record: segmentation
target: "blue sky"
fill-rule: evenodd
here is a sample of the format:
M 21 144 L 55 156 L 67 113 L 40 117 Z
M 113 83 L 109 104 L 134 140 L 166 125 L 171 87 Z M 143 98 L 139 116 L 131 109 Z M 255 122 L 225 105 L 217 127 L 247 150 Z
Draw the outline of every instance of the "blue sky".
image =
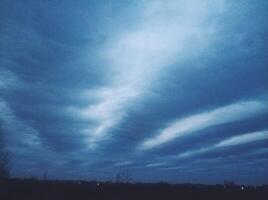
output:
M 268 2 L 263 0 L 254 1 L 246 0 L 207 0 L 199 1 L 174 0 L 162 1 L 158 0 L 120 1 L 111 0 L 71 1 L 36 1 L 2 0 L 0 4 L 1 21 L 0 44 L 0 111 L 1 128 L 6 140 L 5 148 L 12 154 L 12 174 L 16 177 L 41 176 L 46 170 L 50 178 L 60 179 L 113 180 L 118 172 L 128 172 L 134 181 L 163 181 L 181 183 L 185 182 L 214 184 L 229 179 L 245 184 L 259 184 L 268 183 L 268 48 Z

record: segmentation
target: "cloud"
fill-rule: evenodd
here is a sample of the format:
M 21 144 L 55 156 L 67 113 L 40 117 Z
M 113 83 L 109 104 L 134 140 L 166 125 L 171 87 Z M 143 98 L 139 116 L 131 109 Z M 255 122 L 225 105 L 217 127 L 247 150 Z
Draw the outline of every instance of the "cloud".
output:
M 113 166 L 117 167 L 120 166 L 125 166 L 133 164 L 133 161 L 122 161 L 124 162 L 119 162 L 114 164 Z
M 215 145 L 215 147 L 225 147 L 237 145 L 243 144 L 260 140 L 268 139 L 268 131 L 258 131 L 258 132 L 243 134 L 244 135 L 235 136 L 229 139 L 223 141 Z
M 223 147 L 229 147 L 244 144 L 253 142 L 261 140 L 265 140 L 268 139 L 268 131 L 266 130 L 262 131 L 259 131 L 251 133 L 248 133 L 232 137 L 228 139 L 226 139 L 214 145 L 197 150 L 189 151 L 182 153 L 177 156 L 178 158 L 182 158 L 187 157 L 198 154 L 208 152 L 215 149 Z
M 248 101 L 244 99 L 261 99 L 260 95 L 267 93 L 267 23 L 267 1 L 260 0 L 253 4 L 250 0 L 231 1 L 227 0 L 188 0 L 116 1 L 48 1 L 44 2 L 32 1 L 26 4 L 16 1 L 1 1 L 0 12 L 3 19 L 0 23 L 3 30 L 0 34 L 0 118 L 3 130 L 8 142 L 7 147 L 12 155 L 12 175 L 22 177 L 33 175 L 39 177 L 41 168 L 49 171 L 49 177 L 111 180 L 118 169 L 122 166 L 138 171 L 133 178 L 140 181 L 157 179 L 165 181 L 180 178 L 172 173 L 158 173 L 159 168 L 184 167 L 190 171 L 194 168 L 207 168 L 212 164 L 220 166 L 239 160 L 250 162 L 255 155 L 244 156 L 246 152 L 254 152 L 260 144 L 265 146 L 262 141 L 234 148 L 222 148 L 227 151 L 219 153 L 220 147 L 206 156 L 196 158 L 201 162 L 191 163 L 196 159 L 190 156 L 186 159 L 174 159 L 170 154 L 175 156 L 188 150 L 201 151 L 200 147 L 208 148 L 216 142 L 229 138 L 231 134 L 252 132 L 254 130 L 267 130 L 267 108 L 262 100 Z M 188 183 L 195 176 L 188 172 L 184 180 Z M 260 158 L 267 157 L 267 152 L 260 152 L 256 156 Z M 221 162 L 204 162 L 208 158 L 214 161 L 221 156 Z M 145 151 L 163 146 L 156 151 Z M 231 154 L 236 159 L 229 159 Z M 239 141 L 228 141 L 235 144 Z M 218 134 L 210 134 L 213 130 Z M 220 172 L 217 176 L 222 179 Z M 136 150 L 137 146 L 141 151 Z
M 146 97 L 146 91 L 149 90 L 161 74 L 161 72 L 173 63 L 192 58 L 196 55 L 202 54 L 202 51 L 210 46 L 215 36 L 216 31 L 214 25 L 206 23 L 209 17 L 222 12 L 223 1 L 216 2 L 213 8 L 207 9 L 208 1 L 195 3 L 187 1 L 178 2 L 173 1 L 162 3 L 164 2 L 149 2 L 136 6 L 138 7 L 137 18 L 134 23 L 134 27 L 130 31 L 122 30 L 116 36 L 109 38 L 107 42 L 103 45 L 102 57 L 109 73 L 109 79 L 106 86 L 97 87 L 98 93 L 90 89 L 85 89 L 82 93 L 87 92 L 92 99 L 100 99 L 95 103 L 90 102 L 87 106 L 78 108 L 74 105 L 66 109 L 75 113 L 82 118 L 94 123 L 95 124 L 82 131 L 88 136 L 88 144 L 91 149 L 95 149 L 102 140 L 107 140 L 109 137 L 108 133 L 122 122 L 134 102 Z M 181 64 L 177 67 L 183 67 Z
M 155 148 L 179 138 L 187 135 L 196 133 L 201 130 L 209 127 L 227 123 L 239 121 L 266 113 L 267 113 L 267 108 L 268 106 L 266 102 L 262 101 L 244 101 L 221 107 L 213 110 L 198 114 L 182 119 L 178 119 L 171 123 L 158 134 L 149 139 L 145 139 L 142 143 L 138 148 L 140 150 L 147 150 Z
M 23 82 L 12 72 L 9 70 L 4 69 L 0 69 L 0 91 L 4 90 L 6 91 L 11 90 L 17 88 L 21 88 L 23 86 Z
M 41 146 L 41 142 L 38 131 L 16 117 L 13 112 L 9 107 L 6 102 L 1 99 L 0 100 L 0 108 L 1 112 L 0 115 L 0 119 L 2 124 L 0 124 L 2 126 L 3 130 L 13 134 L 6 135 L 8 141 L 8 148 L 12 148 L 18 146 L 23 145 L 23 148 Z
M 146 165 L 145 167 L 156 167 L 168 165 L 167 164 L 166 162 L 158 162 L 156 163 L 151 163 Z
M 175 171 L 179 170 L 183 170 L 188 168 L 187 167 L 179 166 L 173 166 L 171 167 L 164 167 L 159 169 L 164 170 L 177 170 Z
M 119 86 L 114 88 L 110 87 L 100 88 L 93 90 L 85 91 L 83 96 L 94 96 L 99 102 L 95 104 L 91 104 L 86 107 L 81 109 L 73 107 L 69 107 L 68 110 L 77 114 L 80 118 L 88 120 L 94 122 L 95 126 L 94 127 L 90 127 L 82 131 L 85 135 L 89 136 L 87 143 L 89 144 L 91 149 L 94 149 L 99 141 L 104 140 L 106 133 L 116 125 L 120 122 L 125 115 L 126 109 L 130 101 L 138 96 L 138 92 L 134 90 L 127 86 Z

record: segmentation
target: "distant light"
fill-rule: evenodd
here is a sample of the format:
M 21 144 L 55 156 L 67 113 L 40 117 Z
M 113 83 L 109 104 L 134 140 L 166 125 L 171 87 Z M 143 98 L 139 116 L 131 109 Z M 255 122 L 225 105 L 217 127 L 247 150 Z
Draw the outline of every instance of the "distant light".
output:
M 97 186 L 100 186 L 100 183 L 97 183 Z
M 241 189 L 244 190 L 244 187 L 242 185 Z

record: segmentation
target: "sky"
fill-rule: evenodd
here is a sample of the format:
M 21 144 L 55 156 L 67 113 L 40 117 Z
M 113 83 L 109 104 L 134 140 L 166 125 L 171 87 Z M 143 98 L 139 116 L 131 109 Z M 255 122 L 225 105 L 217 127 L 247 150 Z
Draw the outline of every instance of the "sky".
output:
M 42 177 L 45 171 L 50 179 L 73 179 L 113 181 L 118 173 L 129 174 L 133 182 L 157 182 L 217 184 L 229 179 L 241 184 L 268 184 L 268 13 L 268 0 L 216 0 L 136 0 L 80 0 L 76 1 L 66 0 L 38 1 L 0 0 L 0 115 L 1 131 L 5 139 L 5 149 L 12 155 L 12 177 Z

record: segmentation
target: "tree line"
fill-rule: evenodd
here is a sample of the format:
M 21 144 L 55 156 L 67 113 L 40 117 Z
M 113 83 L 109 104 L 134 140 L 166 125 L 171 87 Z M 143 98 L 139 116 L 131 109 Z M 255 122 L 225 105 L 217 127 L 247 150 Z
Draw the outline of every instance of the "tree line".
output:
M 0 125 L 0 179 L 6 179 L 10 177 L 10 154 L 6 151 L 5 146 L 5 140 L 1 124 Z

